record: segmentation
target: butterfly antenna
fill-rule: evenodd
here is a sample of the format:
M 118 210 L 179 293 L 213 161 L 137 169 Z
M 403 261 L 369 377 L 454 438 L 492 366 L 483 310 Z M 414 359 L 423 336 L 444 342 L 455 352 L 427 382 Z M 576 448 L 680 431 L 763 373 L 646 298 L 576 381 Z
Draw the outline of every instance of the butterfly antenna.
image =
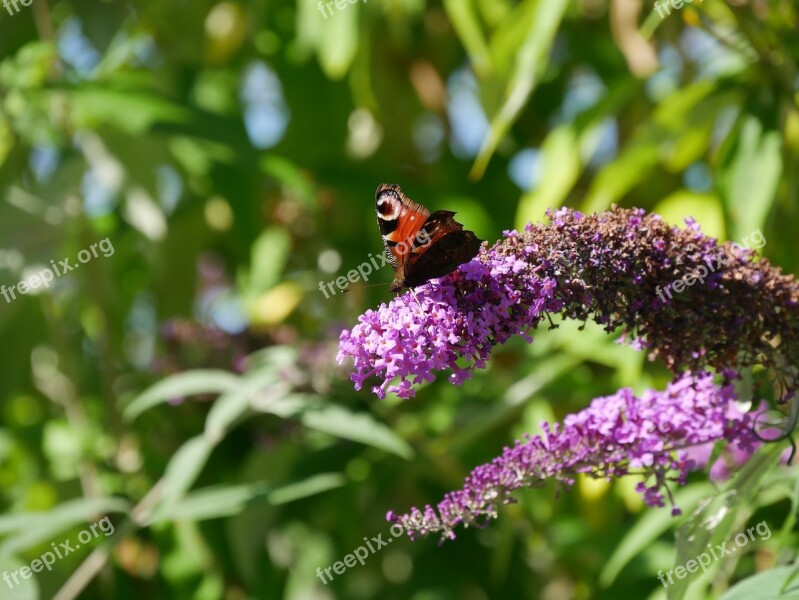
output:
M 378 284 L 362 285 L 354 286 L 349 286 L 344 290 L 341 292 L 344 293 L 358 289 L 362 289 L 381 286 L 387 285 L 384 283 L 376 283 Z
M 411 294 L 414 298 L 421 309 L 421 303 L 418 298 L 413 288 L 409 288 L 409 290 Z

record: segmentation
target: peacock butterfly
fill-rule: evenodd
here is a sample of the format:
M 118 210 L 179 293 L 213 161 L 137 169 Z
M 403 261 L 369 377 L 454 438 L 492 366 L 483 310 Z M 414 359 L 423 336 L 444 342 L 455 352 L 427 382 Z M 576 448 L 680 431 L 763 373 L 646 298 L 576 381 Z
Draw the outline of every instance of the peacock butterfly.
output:
M 471 231 L 463 229 L 463 225 L 454 220 L 455 212 L 440 210 L 431 214 L 427 208 L 413 201 L 404 194 L 397 184 L 381 184 L 376 191 L 376 204 L 377 220 L 388 260 L 396 273 L 389 290 L 397 293 L 404 288 L 414 288 L 432 279 L 441 277 L 452 272 L 460 265 L 470 261 L 478 252 L 482 241 Z

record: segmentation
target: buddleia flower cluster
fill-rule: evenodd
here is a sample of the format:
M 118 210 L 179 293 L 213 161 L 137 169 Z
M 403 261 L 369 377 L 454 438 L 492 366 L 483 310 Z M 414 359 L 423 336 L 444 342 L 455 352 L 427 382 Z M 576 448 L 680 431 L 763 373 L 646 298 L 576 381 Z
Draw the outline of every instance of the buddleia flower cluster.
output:
M 685 229 L 667 225 L 659 216 L 636 209 L 615 209 L 588 217 L 570 208 L 551 213 L 551 225 L 529 224 L 523 232 L 507 231 L 503 239 L 449 276 L 416 288 L 416 299 L 408 292 L 362 315 L 354 328 L 342 332 L 337 360 L 354 359 L 353 380 L 358 390 L 370 377 L 383 381 L 371 390 L 380 397 L 392 392 L 405 399 L 414 396 L 413 384 L 432 380 L 436 371 L 451 371 L 453 384 L 467 380 L 473 370 L 484 366 L 492 348 L 516 333 L 527 337 L 549 313 L 602 324 L 609 333 L 620 329 L 677 374 L 686 370 L 734 368 L 760 364 L 777 367 L 787 374 L 785 365 L 799 365 L 799 287 L 795 280 L 749 250 L 703 235 L 696 223 L 688 219 Z M 676 281 L 696 281 L 696 286 L 679 293 L 672 292 Z M 703 284 L 690 277 L 706 272 Z
M 568 208 L 549 213 L 550 224 L 530 224 L 521 232 L 509 231 L 491 248 L 483 247 L 476 258 L 453 273 L 416 289 L 362 315 L 356 326 L 341 333 L 337 361 L 354 360 L 353 380 L 357 389 L 373 379 L 372 391 L 381 398 L 390 393 L 410 399 L 419 383 L 433 380 L 437 372 L 450 372 L 450 381 L 458 386 L 486 363 L 493 347 L 518 334 L 530 341 L 539 324 L 553 315 L 597 323 L 646 350 L 651 360 L 661 360 L 676 376 L 665 391 L 651 390 L 637 398 L 628 390 L 595 401 L 588 409 L 507 450 L 491 463 L 475 469 L 461 490 L 449 494 L 436 508 L 415 509 L 404 515 L 389 514 L 389 520 L 400 523 L 412 534 L 438 533 L 450 538 L 457 524 L 474 525 L 495 515 L 499 505 L 511 501 L 510 491 L 552 479 L 569 486 L 577 472 L 612 478 L 637 471 L 646 478 L 639 488 L 648 504 L 661 505 L 671 483 L 682 484 L 688 471 L 697 466 L 687 451 L 718 440 L 727 440 L 741 457 L 755 448 L 751 417 L 737 411 L 729 381 L 743 368 L 755 365 L 767 366 L 781 384 L 784 398 L 796 398 L 799 357 L 799 286 L 792 275 L 786 275 L 750 250 L 706 236 L 692 219 L 682 229 L 642 210 L 616 208 L 590 216 Z M 721 383 L 713 384 L 711 372 L 724 375 Z
M 434 380 L 434 372 L 446 370 L 451 372 L 450 382 L 459 384 L 470 377 L 473 370 L 484 366 L 494 345 L 502 343 L 515 334 L 525 335 L 539 323 L 546 311 L 554 312 L 560 308 L 554 298 L 555 279 L 540 274 L 541 269 L 531 259 L 534 247 L 521 248 L 516 255 L 501 256 L 493 251 L 482 251 L 481 258 L 461 266 L 457 273 L 417 289 L 415 295 L 408 293 L 380 306 L 377 311 L 370 310 L 360 317 L 360 323 L 350 331 L 342 331 L 338 356 L 340 364 L 347 357 L 355 358 L 355 373 L 351 376 L 358 390 L 368 378 L 382 378 L 382 384 L 373 387 L 372 391 L 381 398 L 390 392 L 406 399 L 415 395 L 414 384 Z
M 696 466 L 687 450 L 726 440 L 740 452 L 750 454 L 759 444 L 753 429 L 753 417 L 738 410 L 732 383 L 716 385 L 710 372 L 680 377 L 663 391 L 648 390 L 637 397 L 630 389 L 623 389 L 613 395 L 595 399 L 588 408 L 567 417 L 562 425 L 542 423 L 543 433 L 517 442 L 488 464 L 476 467 L 467 478 L 462 489 L 448 493 L 436 507 L 412 508 L 407 514 L 399 515 L 389 512 L 387 520 L 400 524 L 412 538 L 437 533 L 444 538 L 455 539 L 454 528 L 459 525 L 482 526 L 487 520 L 497 516 L 498 507 L 514 501 L 511 492 L 520 488 L 535 486 L 547 481 L 554 481 L 566 488 L 570 487 L 579 473 L 596 478 L 616 478 L 634 473 L 642 476 L 637 488 L 649 506 L 664 506 L 665 495 L 670 495 L 668 484 L 684 484 L 686 477 Z M 679 508 L 673 507 L 673 514 L 679 514 Z

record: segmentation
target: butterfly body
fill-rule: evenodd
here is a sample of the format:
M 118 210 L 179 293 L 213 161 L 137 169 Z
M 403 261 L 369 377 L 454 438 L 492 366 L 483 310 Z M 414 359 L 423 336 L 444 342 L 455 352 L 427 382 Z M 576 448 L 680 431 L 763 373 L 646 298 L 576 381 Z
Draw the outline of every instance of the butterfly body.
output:
M 398 292 L 405 288 L 413 288 L 433 279 L 446 275 L 472 259 L 478 252 L 482 241 L 454 219 L 455 212 L 440 210 L 431 214 L 428 209 L 405 196 L 398 185 L 382 184 L 376 190 L 376 206 L 377 218 L 387 257 L 395 272 L 395 277 L 390 286 L 390 291 Z

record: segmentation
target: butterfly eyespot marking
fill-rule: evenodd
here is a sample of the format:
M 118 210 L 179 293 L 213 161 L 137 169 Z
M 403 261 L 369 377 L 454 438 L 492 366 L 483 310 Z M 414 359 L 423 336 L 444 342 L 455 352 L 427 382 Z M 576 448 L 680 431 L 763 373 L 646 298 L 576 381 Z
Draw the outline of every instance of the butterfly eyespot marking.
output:
M 402 205 L 399 199 L 386 195 L 377 201 L 377 210 L 380 217 L 384 220 L 394 220 L 398 218 L 402 209 Z

